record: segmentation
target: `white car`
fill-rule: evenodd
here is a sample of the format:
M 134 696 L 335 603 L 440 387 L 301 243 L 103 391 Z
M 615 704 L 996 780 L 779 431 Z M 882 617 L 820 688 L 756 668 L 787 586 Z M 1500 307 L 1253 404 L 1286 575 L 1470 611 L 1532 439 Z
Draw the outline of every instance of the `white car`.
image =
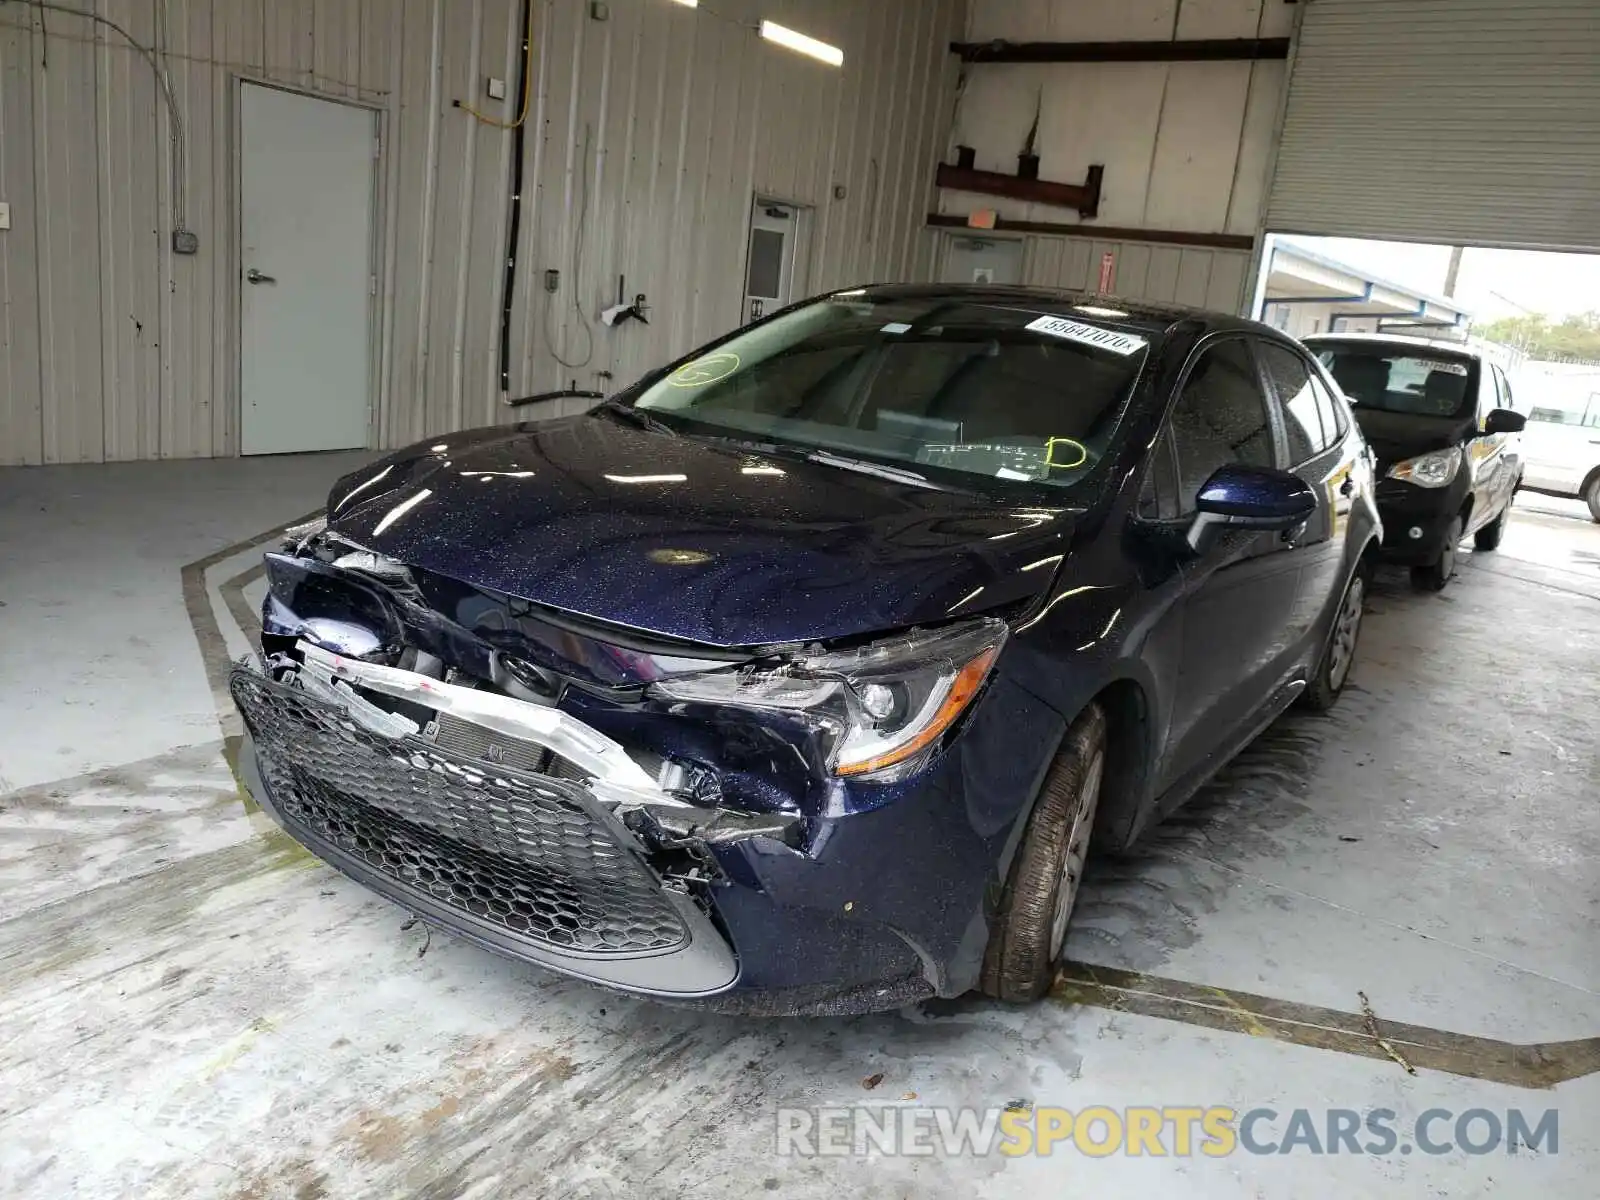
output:
M 1600 523 L 1600 393 L 1594 393 L 1579 405 L 1555 407 L 1534 397 L 1528 411 L 1528 423 L 1522 436 L 1523 486 L 1527 490 L 1584 500 L 1593 519 Z

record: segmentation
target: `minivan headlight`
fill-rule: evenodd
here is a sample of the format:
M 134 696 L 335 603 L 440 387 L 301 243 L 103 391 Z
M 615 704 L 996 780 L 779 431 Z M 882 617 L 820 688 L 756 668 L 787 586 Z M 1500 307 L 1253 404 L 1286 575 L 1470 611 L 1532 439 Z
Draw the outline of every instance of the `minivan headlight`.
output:
M 835 775 L 888 782 L 912 776 L 932 756 L 941 738 L 978 695 L 1009 633 L 1005 622 L 986 618 L 938 630 L 900 635 L 850 650 L 798 655 L 772 669 L 742 667 L 653 683 L 649 693 L 660 700 L 782 712 L 801 718 L 826 736 L 829 768 Z
M 1388 470 L 1387 477 L 1430 488 L 1446 487 L 1455 477 L 1460 466 L 1461 456 L 1459 450 L 1453 447 L 1432 452 L 1393 464 Z

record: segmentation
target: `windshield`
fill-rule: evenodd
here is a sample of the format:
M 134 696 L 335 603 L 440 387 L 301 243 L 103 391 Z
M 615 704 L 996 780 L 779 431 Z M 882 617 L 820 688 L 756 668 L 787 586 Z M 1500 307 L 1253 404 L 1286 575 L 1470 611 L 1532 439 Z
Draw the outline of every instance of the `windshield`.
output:
M 999 301 L 958 296 L 879 297 L 839 294 L 783 315 L 696 357 L 642 392 L 635 404 L 688 433 L 705 432 L 872 460 L 930 477 L 945 472 L 1065 486 L 1083 479 L 1105 452 L 1148 352 L 1148 339 L 1116 324 L 1081 319 L 1068 307 L 1061 315 Z
M 1349 344 L 1318 346 L 1315 351 L 1354 406 L 1400 414 L 1454 418 L 1473 414 L 1478 370 L 1475 360 L 1415 351 Z

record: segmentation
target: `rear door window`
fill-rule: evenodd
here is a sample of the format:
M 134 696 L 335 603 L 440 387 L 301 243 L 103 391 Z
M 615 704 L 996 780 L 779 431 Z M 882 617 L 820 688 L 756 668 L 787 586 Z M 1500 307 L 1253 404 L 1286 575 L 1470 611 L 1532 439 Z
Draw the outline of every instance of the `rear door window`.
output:
M 1257 345 L 1267 377 L 1284 412 L 1290 465 L 1297 466 L 1322 453 L 1337 437 L 1337 421 L 1325 424 L 1323 408 L 1312 385 L 1312 370 L 1299 356 L 1285 347 L 1258 341 Z
M 1343 440 L 1348 431 L 1348 417 L 1344 402 L 1333 393 L 1319 376 L 1313 373 L 1311 381 L 1321 419 L 1321 423 L 1325 433 L 1330 435 L 1330 445 Z

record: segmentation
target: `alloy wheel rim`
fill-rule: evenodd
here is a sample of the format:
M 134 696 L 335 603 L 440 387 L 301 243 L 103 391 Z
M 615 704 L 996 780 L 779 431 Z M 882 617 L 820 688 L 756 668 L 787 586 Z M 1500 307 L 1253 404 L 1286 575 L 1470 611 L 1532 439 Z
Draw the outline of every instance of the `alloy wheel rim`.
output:
M 1082 875 L 1104 770 L 1104 751 L 1097 749 L 1086 770 L 1078 794 L 1068 835 L 1067 849 L 1063 859 L 1062 877 L 1058 885 L 1052 918 L 1050 948 L 1052 962 L 1060 959 L 1077 891 Z
M 1352 664 L 1364 605 L 1364 581 L 1358 576 L 1350 584 L 1336 622 L 1329 669 L 1330 682 L 1335 689 L 1342 687 Z

